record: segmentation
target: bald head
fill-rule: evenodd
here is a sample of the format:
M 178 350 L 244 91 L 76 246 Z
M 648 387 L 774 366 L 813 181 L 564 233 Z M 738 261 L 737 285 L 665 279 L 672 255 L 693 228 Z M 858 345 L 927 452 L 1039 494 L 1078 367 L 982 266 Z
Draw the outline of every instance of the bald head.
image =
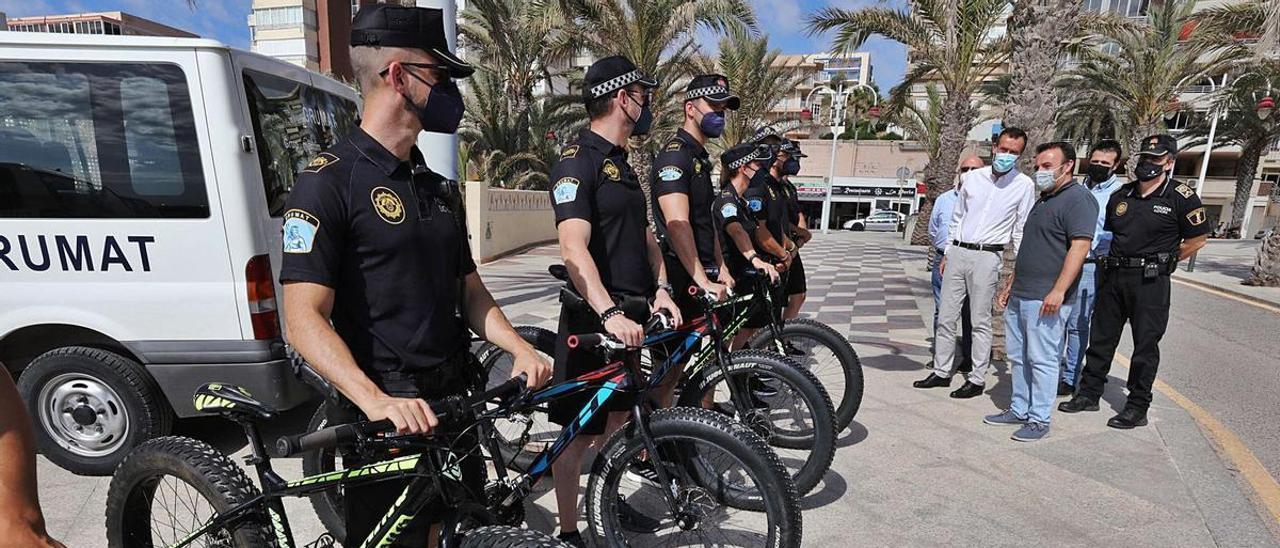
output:
M 963 174 L 974 169 L 985 167 L 985 164 L 982 159 L 975 155 L 971 155 L 964 158 L 960 163 L 957 173 L 957 186 L 959 186 L 962 179 Z

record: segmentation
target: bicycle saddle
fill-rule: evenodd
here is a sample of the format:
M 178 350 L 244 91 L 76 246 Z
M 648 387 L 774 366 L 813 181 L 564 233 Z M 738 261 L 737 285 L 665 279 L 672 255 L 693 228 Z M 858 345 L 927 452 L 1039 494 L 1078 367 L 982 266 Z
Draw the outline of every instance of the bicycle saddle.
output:
M 233 420 L 270 420 L 276 417 L 276 410 L 254 399 L 246 389 L 237 386 L 221 383 L 209 383 L 196 390 L 193 399 L 194 407 L 199 413 L 221 415 Z

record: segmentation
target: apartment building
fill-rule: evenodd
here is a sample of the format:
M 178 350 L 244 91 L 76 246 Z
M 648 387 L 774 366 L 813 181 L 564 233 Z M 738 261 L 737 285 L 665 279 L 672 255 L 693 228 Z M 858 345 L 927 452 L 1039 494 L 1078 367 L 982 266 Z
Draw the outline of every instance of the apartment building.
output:
M 12 18 L 6 18 L 0 12 L 0 21 L 9 31 L 76 34 L 188 37 L 198 37 L 198 35 L 124 12 L 115 11 Z
M 340 79 L 352 80 L 349 50 L 350 22 L 361 5 L 379 3 L 379 0 L 253 0 L 252 10 L 247 19 L 251 35 L 251 50 L 266 55 L 287 61 L 306 68 L 335 76 Z M 413 6 L 417 3 L 413 0 L 390 0 L 390 2 Z M 459 1 L 459 10 L 464 2 Z
M 873 68 L 869 52 L 857 52 L 849 55 L 837 56 L 827 53 L 781 55 L 774 61 L 774 65 L 792 67 L 806 75 L 793 91 L 775 105 L 765 118 L 785 127 L 788 137 L 803 139 L 829 132 L 826 128 L 829 124 L 829 115 L 822 110 L 829 107 L 829 101 L 823 101 L 821 95 L 814 92 L 819 88 L 832 86 L 834 82 L 843 81 L 846 87 L 860 85 L 873 85 Z M 808 108 L 813 118 L 809 121 L 802 120 L 802 112 Z

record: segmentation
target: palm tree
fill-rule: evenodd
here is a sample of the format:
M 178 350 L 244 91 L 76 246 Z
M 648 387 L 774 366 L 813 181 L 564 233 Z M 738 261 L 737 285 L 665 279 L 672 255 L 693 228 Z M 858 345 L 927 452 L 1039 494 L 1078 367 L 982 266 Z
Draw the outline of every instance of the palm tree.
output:
M 620 54 L 630 59 L 645 73 L 658 79 L 659 87 L 654 90 L 652 105 L 654 120 L 650 135 L 633 138 L 631 161 L 648 198 L 648 175 L 652 159 L 661 143 L 654 136 L 669 134 L 682 124 L 683 86 L 693 67 L 691 60 L 697 51 L 695 32 L 700 27 L 723 33 L 735 28 L 756 31 L 756 17 L 747 0 L 560 0 L 563 10 L 575 19 L 582 47 L 598 57 Z
M 1005 63 L 1009 55 L 1009 40 L 1007 36 L 992 38 L 989 31 L 1004 20 L 1007 0 L 915 0 L 906 8 L 869 7 L 856 10 L 825 8 L 809 15 L 808 30 L 812 34 L 836 30 L 832 48 L 836 52 L 850 52 L 859 47 L 873 34 L 907 45 L 912 63 L 902 82 L 890 92 L 889 111 L 897 110 L 908 101 L 908 97 L 915 86 L 933 82 L 940 86 L 942 95 L 938 154 L 930 159 L 924 170 L 928 198 L 921 208 L 912 244 L 927 245 L 927 219 L 937 196 L 952 186 L 951 172 L 956 164 L 977 114 L 972 98 L 980 85 Z
M 571 124 L 576 114 L 563 107 L 562 103 L 546 98 L 533 100 L 523 113 L 517 111 L 504 81 L 482 67 L 471 77 L 466 96 L 466 116 L 459 132 L 465 149 L 468 168 L 485 182 L 508 188 L 540 188 L 545 186 L 549 169 L 558 157 L 553 136 L 556 129 Z
M 1075 53 L 1079 62 L 1058 79 L 1057 86 L 1065 100 L 1060 110 L 1059 119 L 1072 119 L 1077 132 L 1081 125 L 1095 124 L 1101 119 L 1111 120 L 1110 131 L 1132 152 L 1142 137 L 1167 130 L 1164 119 L 1183 108 L 1178 98 L 1191 87 L 1227 70 L 1246 56 L 1246 50 L 1236 42 L 1222 40 L 1219 35 L 1195 28 L 1194 0 L 1167 0 L 1151 7 L 1145 24 L 1097 26 L 1086 40 L 1090 44 L 1106 44 L 1106 47 L 1079 48 Z M 1136 156 L 1130 156 L 1130 169 L 1136 162 Z
M 726 76 L 734 93 L 741 98 L 740 110 L 728 113 L 726 128 L 721 138 L 711 142 L 713 147 L 726 148 L 750 138 L 757 129 L 766 123 L 766 114 L 804 79 L 805 74 L 793 67 L 782 66 L 775 63 L 781 50 L 769 48 L 768 36 L 754 36 L 743 28 L 733 28 L 719 41 L 719 54 L 717 58 L 699 57 L 693 66 L 698 73 L 718 73 Z
M 913 102 L 907 102 L 898 110 L 888 112 L 888 118 L 903 129 L 907 138 L 918 141 L 927 153 L 929 158 L 933 158 L 938 155 L 941 144 L 941 113 L 943 106 L 943 98 L 936 85 L 928 84 L 926 88 L 926 101 L 924 106 L 920 106 Z

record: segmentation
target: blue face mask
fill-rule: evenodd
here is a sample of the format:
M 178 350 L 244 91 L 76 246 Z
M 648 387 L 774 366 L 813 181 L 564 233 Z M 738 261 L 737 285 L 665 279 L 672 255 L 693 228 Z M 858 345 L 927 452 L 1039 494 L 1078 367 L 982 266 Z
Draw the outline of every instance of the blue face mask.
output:
M 992 164 L 993 171 L 997 173 L 1006 173 L 1010 171 L 1015 167 L 1018 156 L 1014 154 L 1001 152 L 995 154 Z
M 703 135 L 709 138 L 717 138 L 722 135 L 725 127 L 725 118 L 722 113 L 714 111 L 707 111 L 703 116 L 699 124 L 699 128 Z

